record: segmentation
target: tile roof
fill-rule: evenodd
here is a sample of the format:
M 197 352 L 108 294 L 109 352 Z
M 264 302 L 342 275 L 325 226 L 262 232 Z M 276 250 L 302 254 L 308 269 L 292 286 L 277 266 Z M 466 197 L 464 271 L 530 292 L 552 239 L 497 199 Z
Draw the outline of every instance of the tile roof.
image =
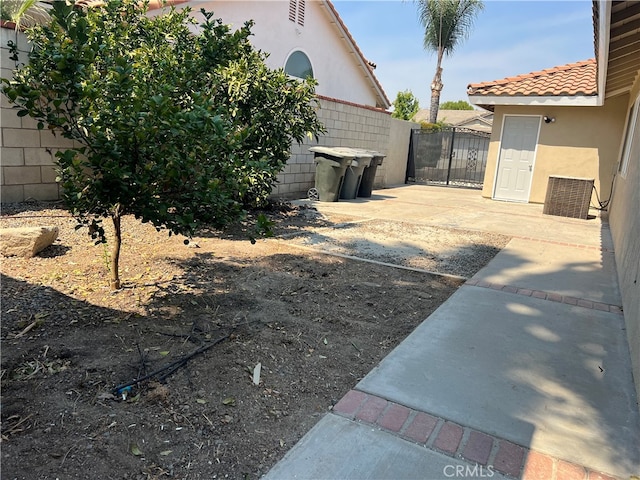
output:
M 573 63 L 544 70 L 488 82 L 469 84 L 467 90 L 468 95 L 482 96 L 597 96 L 597 70 L 595 58 L 589 60 Z

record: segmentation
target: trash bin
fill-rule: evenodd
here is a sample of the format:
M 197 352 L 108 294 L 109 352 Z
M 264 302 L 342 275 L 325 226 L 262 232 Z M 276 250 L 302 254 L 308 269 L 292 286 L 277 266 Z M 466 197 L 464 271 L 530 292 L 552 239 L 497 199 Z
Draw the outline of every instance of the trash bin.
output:
M 386 155 L 373 151 L 369 152 L 374 156 L 371 160 L 370 165 L 366 168 L 364 170 L 361 181 L 358 191 L 358 197 L 363 197 L 367 198 L 371 196 L 377 169 L 378 166 L 381 165 Z
M 312 147 L 308 150 L 314 153 L 314 160 L 316 164 L 315 188 L 309 190 L 308 195 L 310 199 L 326 202 L 333 202 L 338 201 L 346 172 L 354 157 L 354 153 L 352 150 L 340 147 Z
M 366 167 L 368 167 L 372 159 L 372 155 L 365 151 L 355 149 L 356 151 L 355 156 L 350 165 L 346 171 L 344 180 L 340 194 L 340 199 L 355 199 L 359 190 L 363 173 Z

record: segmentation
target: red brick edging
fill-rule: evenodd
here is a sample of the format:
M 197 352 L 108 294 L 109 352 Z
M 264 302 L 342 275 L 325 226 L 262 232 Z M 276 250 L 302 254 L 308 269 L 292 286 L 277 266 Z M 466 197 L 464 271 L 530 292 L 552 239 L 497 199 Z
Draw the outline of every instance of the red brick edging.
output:
M 540 479 L 551 480 L 616 480 L 616 478 L 527 448 L 509 441 L 455 423 L 358 390 L 350 390 L 333 408 L 333 413 L 352 420 L 377 426 L 406 440 L 455 458 L 459 458 L 486 468 L 486 472 L 495 471 L 511 477 L 526 480 Z
M 611 313 L 622 314 L 623 310 L 620 306 L 587 300 L 569 296 L 564 296 L 554 293 L 537 290 L 528 289 L 511 286 L 492 283 L 480 280 L 470 279 L 465 282 L 465 285 L 481 287 L 515 294 L 537 298 L 545 300 L 567 304 Z

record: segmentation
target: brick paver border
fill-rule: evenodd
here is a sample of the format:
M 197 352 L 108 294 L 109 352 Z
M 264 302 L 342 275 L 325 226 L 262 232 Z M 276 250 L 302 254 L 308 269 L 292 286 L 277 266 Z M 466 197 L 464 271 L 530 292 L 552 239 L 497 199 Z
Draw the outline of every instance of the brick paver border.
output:
M 475 469 L 484 468 L 485 473 L 496 471 L 509 477 L 526 480 L 542 479 L 547 480 L 623 480 L 607 474 L 591 470 L 587 468 L 528 448 L 474 429 L 460 425 L 452 421 L 410 408 L 358 390 L 350 390 L 333 408 L 333 413 L 357 422 L 373 425 L 413 443 L 455 458 L 464 460 L 474 465 Z
M 623 313 L 622 307 L 618 305 L 607 304 L 569 296 L 563 296 L 556 293 L 548 292 L 492 283 L 480 280 L 470 279 L 465 282 L 465 285 L 491 289 L 519 295 L 527 296 L 555 302 L 601 311 L 619 314 Z

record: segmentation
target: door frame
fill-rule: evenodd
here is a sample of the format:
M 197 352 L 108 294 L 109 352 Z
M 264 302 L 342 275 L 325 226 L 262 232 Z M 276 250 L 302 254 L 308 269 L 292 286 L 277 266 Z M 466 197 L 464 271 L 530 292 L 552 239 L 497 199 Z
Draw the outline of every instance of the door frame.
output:
M 496 164 L 492 190 L 492 200 L 503 201 L 518 203 L 529 203 L 529 200 L 534 173 L 540 134 L 543 116 L 538 114 L 503 114 L 502 121 Z M 529 181 L 528 190 L 529 194 L 526 201 L 496 198 L 496 191 L 500 165 L 503 139 L 504 137 L 505 125 L 507 117 L 534 117 L 538 118 L 538 126 L 533 154 L 532 167 L 531 172 L 532 174 Z

